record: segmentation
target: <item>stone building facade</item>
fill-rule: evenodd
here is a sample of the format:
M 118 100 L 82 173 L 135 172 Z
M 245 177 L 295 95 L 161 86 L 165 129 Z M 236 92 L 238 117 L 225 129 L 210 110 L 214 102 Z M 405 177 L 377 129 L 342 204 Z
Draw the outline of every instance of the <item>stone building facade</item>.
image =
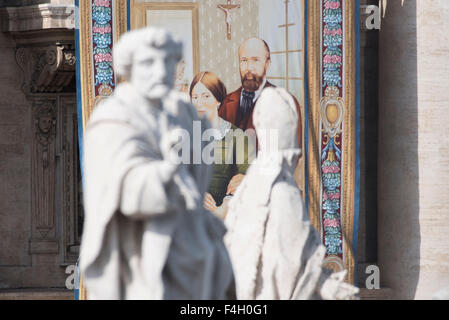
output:
M 74 264 L 78 256 L 80 232 L 78 217 L 82 215 L 82 206 L 80 202 L 76 98 L 74 24 L 75 7 L 72 1 L 0 1 L 0 90 L 2 115 L 0 120 L 0 233 L 2 240 L 0 246 L 0 289 L 21 288 L 63 288 L 67 277 L 66 266 Z
M 428 299 L 437 291 L 449 286 L 449 223 L 448 218 L 449 206 L 446 195 L 449 184 L 449 138 L 448 134 L 449 82 L 449 35 L 446 31 L 449 26 L 449 2 L 444 0 L 415 1 L 406 0 L 402 5 L 400 1 L 389 1 L 379 38 L 379 94 L 378 171 L 378 261 L 384 285 L 390 287 L 395 298 L 412 299 Z

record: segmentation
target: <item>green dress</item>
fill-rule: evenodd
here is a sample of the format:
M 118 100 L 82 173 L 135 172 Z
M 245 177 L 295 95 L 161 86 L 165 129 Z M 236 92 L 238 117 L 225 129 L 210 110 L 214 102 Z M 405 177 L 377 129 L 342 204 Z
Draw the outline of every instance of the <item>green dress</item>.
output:
M 256 156 L 256 152 L 255 139 L 252 139 L 240 129 L 224 120 L 220 119 L 218 129 L 221 134 L 220 138 L 215 140 L 214 153 L 214 157 L 215 161 L 213 173 L 208 191 L 213 197 L 217 206 L 221 205 L 226 194 L 227 188 L 230 181 L 237 174 L 245 174 L 251 163 Z

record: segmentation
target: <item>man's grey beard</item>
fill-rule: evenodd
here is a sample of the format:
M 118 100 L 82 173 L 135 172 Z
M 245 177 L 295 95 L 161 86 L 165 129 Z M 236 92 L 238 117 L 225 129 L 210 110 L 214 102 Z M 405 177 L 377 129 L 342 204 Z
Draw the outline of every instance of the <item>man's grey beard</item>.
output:
M 247 72 L 242 78 L 242 86 L 245 91 L 254 92 L 258 90 L 262 84 L 263 82 L 264 76 L 261 77 L 252 73 Z M 253 79 L 247 79 L 248 75 L 251 75 Z

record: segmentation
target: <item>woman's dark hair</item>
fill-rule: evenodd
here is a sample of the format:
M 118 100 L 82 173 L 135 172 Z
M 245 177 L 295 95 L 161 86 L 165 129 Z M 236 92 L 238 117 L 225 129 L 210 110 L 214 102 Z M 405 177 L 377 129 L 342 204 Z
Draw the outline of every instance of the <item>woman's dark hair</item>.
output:
M 189 93 L 192 98 L 192 92 L 197 83 L 200 82 L 210 91 L 218 102 L 222 103 L 225 98 L 227 94 L 227 91 L 225 86 L 221 80 L 214 73 L 206 71 L 207 72 L 201 72 L 195 76 L 191 83 Z

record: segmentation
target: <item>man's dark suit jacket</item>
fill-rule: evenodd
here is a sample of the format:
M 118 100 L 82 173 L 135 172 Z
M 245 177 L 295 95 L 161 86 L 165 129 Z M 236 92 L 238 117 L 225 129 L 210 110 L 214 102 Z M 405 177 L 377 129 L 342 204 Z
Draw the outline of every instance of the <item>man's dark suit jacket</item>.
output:
M 219 116 L 225 120 L 233 124 L 238 127 L 244 131 L 247 129 L 254 129 L 253 120 L 253 115 L 254 107 L 243 118 L 240 109 L 240 99 L 242 90 L 242 86 L 239 89 L 227 95 L 225 99 L 222 103 L 219 110 Z M 302 148 L 302 127 L 300 106 L 296 98 L 292 96 L 295 102 L 297 110 L 298 116 L 298 131 L 297 129 L 298 144 L 299 148 Z M 264 88 L 271 87 L 276 87 L 267 81 Z M 275 108 L 272 112 L 276 112 Z

